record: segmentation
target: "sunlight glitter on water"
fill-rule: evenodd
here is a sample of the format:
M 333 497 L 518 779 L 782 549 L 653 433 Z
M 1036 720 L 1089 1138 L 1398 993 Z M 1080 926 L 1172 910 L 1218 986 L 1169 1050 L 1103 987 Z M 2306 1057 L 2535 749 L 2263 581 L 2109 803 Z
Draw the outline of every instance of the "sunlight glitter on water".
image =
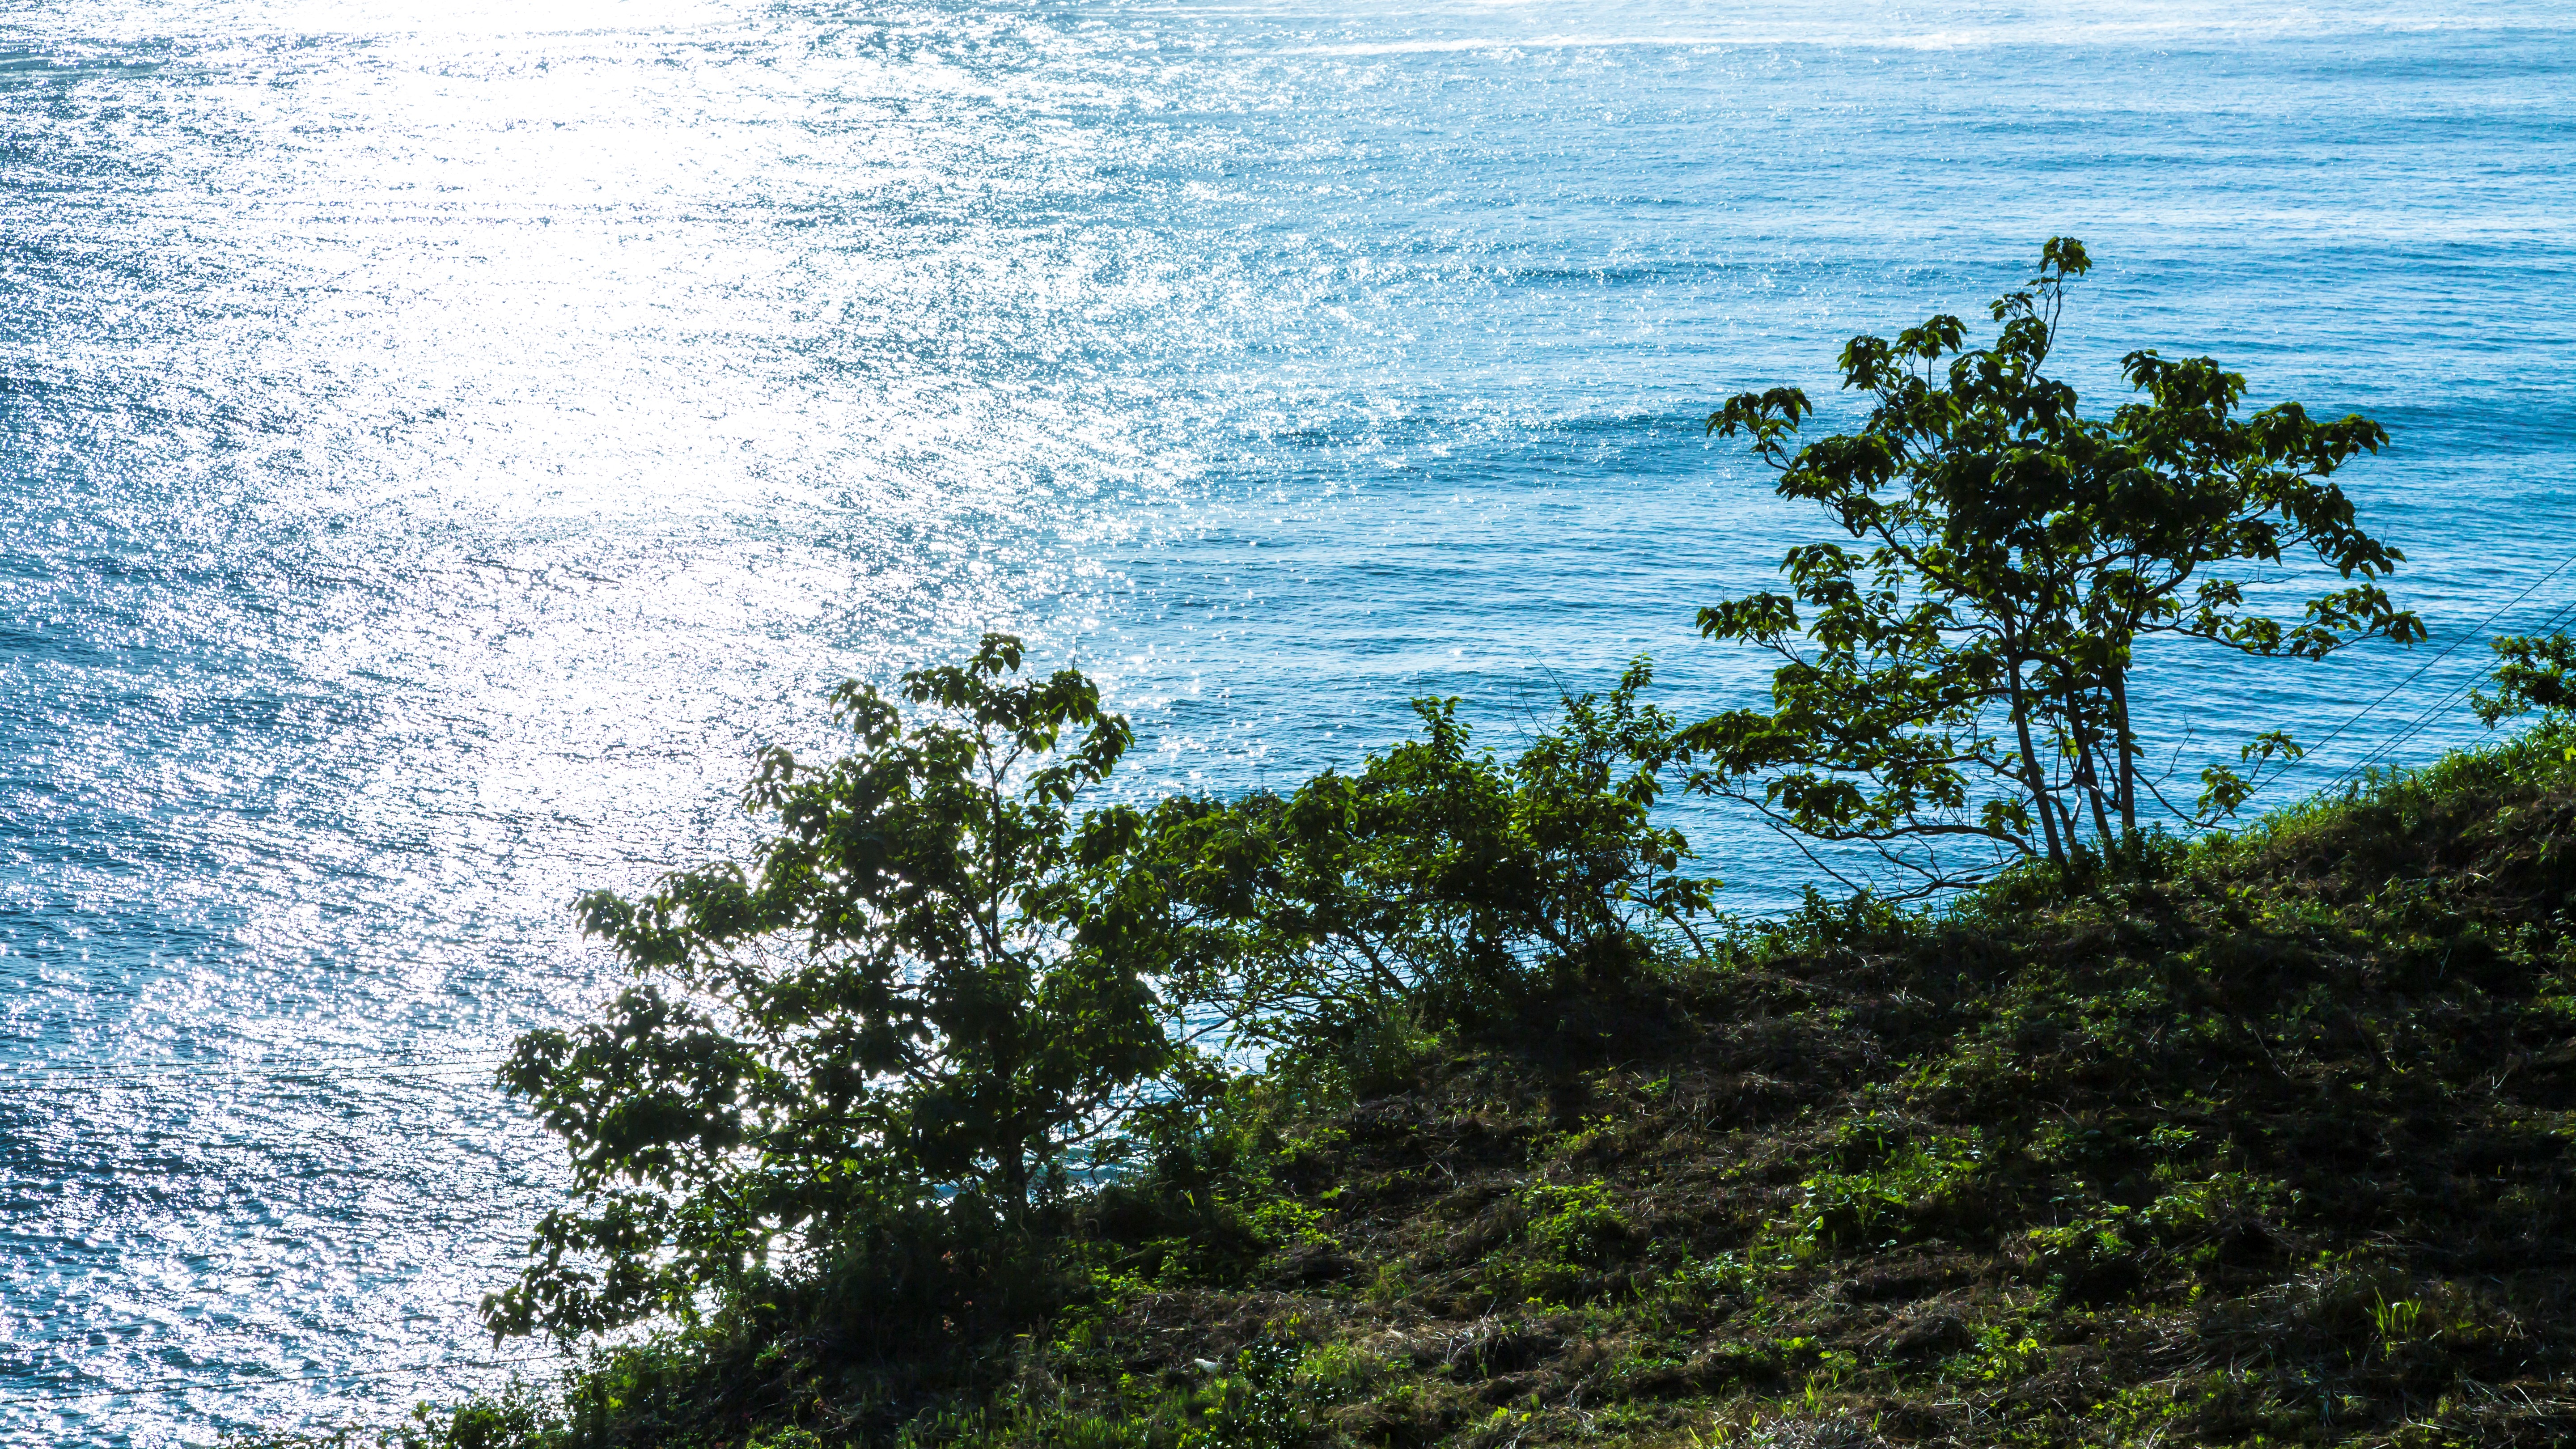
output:
M 1732 387 L 1822 379 L 1843 336 L 1981 304 L 2057 229 L 2094 245 L 2071 360 L 2098 401 L 2125 346 L 2219 351 L 2271 395 L 2382 415 L 2399 441 L 2352 489 L 2415 558 L 2402 583 L 2439 630 L 2475 622 L 2563 553 L 2572 426 L 2568 23 L 2546 5 L 2433 17 L 2368 6 L 1943 7 L 1898 13 L 1771 6 L 1053 7 L 622 4 L 158 4 L 49 0 L 0 19 L 0 819 L 1 1398 L 247 1376 L 324 1376 L 260 1390 L 0 1404 L 7 1434 L 72 1443 L 207 1442 L 221 1429 L 372 1416 L 503 1372 L 421 1366 L 489 1357 L 471 1314 L 558 1183 L 554 1157 L 481 1066 L 520 1028 L 585 1012 L 607 984 L 566 903 L 745 842 L 733 800 L 756 742 L 826 743 L 816 701 L 842 675 L 880 679 L 1001 624 L 1096 669 L 1142 728 L 1133 790 L 1282 784 L 1401 732 L 1407 694 L 1460 692 L 1495 734 L 1651 648 L 1681 709 L 1746 697 L 1754 664 L 1693 641 L 1694 606 L 1757 585 L 1807 527 L 1696 421 Z M 2332 724 L 2410 667 L 2372 654 L 2293 678 L 2177 660 L 2153 705 L 2221 743 L 2286 716 Z M 1691 817 L 1740 907 L 1777 903 L 1801 868 L 1741 823 Z M 198 1070 L 101 1082 L 93 1068 L 178 1063 Z

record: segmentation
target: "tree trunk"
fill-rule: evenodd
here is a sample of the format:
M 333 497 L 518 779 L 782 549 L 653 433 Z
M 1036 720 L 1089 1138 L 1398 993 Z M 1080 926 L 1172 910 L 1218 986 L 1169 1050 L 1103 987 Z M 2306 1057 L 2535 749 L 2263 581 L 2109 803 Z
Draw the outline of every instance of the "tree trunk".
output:
M 2118 777 L 2117 800 L 2124 836 L 2134 836 L 2137 830 L 2135 785 L 2134 740 L 2125 698 L 2126 663 L 2117 663 L 2106 671 L 2106 681 L 2111 704 L 2118 751 Z
M 2091 809 L 2103 853 L 2107 855 L 2114 841 L 2106 812 L 2103 783 L 2098 765 L 2098 750 L 2093 732 L 2076 695 L 2070 693 L 2065 700 L 2069 732 L 2076 750 L 2076 774 Z
M 2017 732 L 2027 785 L 2044 833 L 2048 856 L 2052 864 L 2064 865 L 2066 858 L 2042 771 L 2033 742 L 2028 715 L 2027 697 L 2022 688 L 2018 657 L 2008 660 L 2011 715 Z

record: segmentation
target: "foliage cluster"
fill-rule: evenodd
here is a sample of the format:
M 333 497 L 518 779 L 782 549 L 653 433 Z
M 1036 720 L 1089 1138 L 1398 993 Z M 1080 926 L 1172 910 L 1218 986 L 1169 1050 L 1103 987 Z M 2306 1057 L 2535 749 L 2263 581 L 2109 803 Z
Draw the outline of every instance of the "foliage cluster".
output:
M 1717 415 L 1865 547 L 1793 551 L 1792 589 L 1706 610 L 1703 630 L 1776 650 L 1771 705 L 1685 725 L 1649 702 L 1646 664 L 1564 709 L 1508 760 L 1476 747 L 1453 699 L 1417 701 L 1422 734 L 1285 792 L 1132 804 L 1104 797 L 1130 733 L 1078 671 L 1025 675 L 1017 641 L 990 635 L 964 663 L 833 696 L 849 752 L 822 765 L 767 751 L 745 799 L 770 830 L 758 853 L 582 903 L 635 978 L 598 1022 L 524 1038 L 503 1077 L 571 1147 L 574 1196 L 540 1225 L 527 1271 L 485 1306 L 494 1333 L 618 1340 L 565 1382 L 425 1416 L 408 1437 L 439 1446 L 1254 1446 L 1575 1443 L 2553 1442 L 2576 1425 L 2576 1258 L 2576 941 L 2564 911 L 2576 868 L 2576 741 L 2565 639 L 2508 639 L 2482 717 L 2545 711 L 2529 736 L 2191 844 L 2142 826 L 2141 792 L 2161 800 L 2126 702 L 2137 640 L 2160 634 L 2284 656 L 2421 633 L 2376 582 L 2401 556 L 2361 531 L 2330 474 L 2383 437 L 2366 419 L 2319 424 L 2290 403 L 2238 418 L 2246 383 L 2209 360 L 2126 359 L 2139 400 L 2095 421 L 2044 371 L 2083 248 L 2058 239 L 1978 350 L 1955 317 L 1845 349 L 1844 380 L 1874 400 L 1861 432 L 1790 446 L 1810 407 L 1795 389 L 1739 396 Z M 1728 922 L 1656 803 L 1674 787 L 1740 796 L 1812 841 L 1868 844 L 1929 887 L 1992 877 L 1929 914 L 1866 891 L 1768 923 Z M 2345 578 L 2288 624 L 2247 605 L 2248 575 L 2304 550 Z M 2192 822 L 2232 811 L 2249 783 L 2213 766 Z M 1961 869 L 1954 840 L 2001 852 Z
M 1055 1304 L 1008 1331 L 942 1333 L 880 1285 L 780 1283 L 690 1332 L 610 1355 L 593 1398 L 554 1400 L 554 1425 L 479 1441 L 565 1445 L 2543 1444 L 2576 1435 L 2576 737 L 2554 726 L 2431 769 L 2365 783 L 2231 837 L 2166 846 L 2074 888 L 2033 870 L 1930 914 L 1821 901 L 1797 917 L 1714 936 L 1706 962 L 1674 966 L 1614 997 L 1626 1029 L 1603 1039 L 1604 1014 L 1502 1038 L 1449 1033 L 1384 1091 L 1305 1095 L 1261 1078 L 1240 1083 L 1159 1128 L 1159 1149 L 1114 1189 L 1075 1211 L 1050 1264 Z M 608 1403 L 594 1438 L 562 1406 Z M 872 1317 L 900 1317 L 901 1336 L 852 1337 Z M 472 1414 L 431 1426 L 447 1444 L 467 1439 Z
M 2362 530 L 2333 474 L 2386 442 L 2385 429 L 2359 415 L 2321 422 L 2291 401 L 2240 417 L 2248 382 L 2213 360 L 2131 351 L 2121 367 L 2137 398 L 2102 419 L 2084 417 L 2072 386 L 2048 375 L 2070 285 L 2091 267 L 2079 241 L 2052 237 L 2031 282 L 1991 304 L 2000 335 L 1973 349 L 1958 316 L 1939 314 L 1895 337 L 1857 336 L 1841 352 L 1842 385 L 1871 400 L 1860 429 L 1797 446 L 1814 404 L 1794 386 L 1736 395 L 1708 419 L 1711 433 L 1743 437 L 1779 474 L 1780 495 L 1821 505 L 1860 548 L 1825 541 L 1792 549 L 1784 564 L 1791 592 L 1758 594 L 1701 610 L 1705 635 L 1755 644 L 1779 657 L 1770 707 L 1729 710 L 1694 727 L 1684 741 L 1702 760 L 1694 786 L 1745 800 L 1797 837 L 1863 846 L 1916 893 L 1955 886 L 2027 857 L 2064 865 L 2080 850 L 2109 854 L 2158 814 L 2206 827 L 2234 812 L 2254 788 L 2233 766 L 2211 764 L 2189 804 L 2168 797 L 2130 707 L 2129 682 L 2141 640 L 2186 639 L 2250 655 L 2315 659 L 2372 636 L 2413 643 L 2424 629 L 2378 582 L 2404 555 Z M 2301 553 L 2335 570 L 2345 583 L 2312 597 L 2289 622 L 2267 613 L 2248 592 Z M 2244 746 L 2240 764 L 2298 750 L 2277 730 Z
M 727 861 L 671 875 L 639 900 L 598 892 L 582 902 L 589 923 L 637 977 L 596 1023 L 523 1037 L 503 1076 L 572 1147 L 574 1199 L 540 1223 L 533 1265 L 485 1308 L 495 1332 L 578 1337 L 761 1297 L 780 1276 L 824 1282 L 855 1273 L 952 1324 L 997 1324 L 1045 1298 L 1049 1276 L 1028 1266 L 1100 1175 L 1139 1153 L 1170 1155 L 1156 1124 L 1186 1118 L 1225 1078 L 1217 1056 L 1259 1050 L 1361 1084 L 1398 1068 L 1421 1033 L 1510 1016 L 1537 999 L 1631 977 L 1708 902 L 1715 883 L 1687 875 L 1683 840 L 1650 819 L 1674 723 L 1637 697 L 1651 680 L 1640 664 L 1607 697 L 1579 697 L 1513 761 L 1474 750 L 1453 701 L 1421 701 L 1425 735 L 1279 796 L 1091 805 L 1130 738 L 1080 672 L 1024 677 L 1018 641 L 990 635 L 965 664 L 908 673 L 897 700 L 854 683 L 833 700 L 851 752 L 821 766 L 766 751 L 745 802 L 775 826 L 748 868 Z

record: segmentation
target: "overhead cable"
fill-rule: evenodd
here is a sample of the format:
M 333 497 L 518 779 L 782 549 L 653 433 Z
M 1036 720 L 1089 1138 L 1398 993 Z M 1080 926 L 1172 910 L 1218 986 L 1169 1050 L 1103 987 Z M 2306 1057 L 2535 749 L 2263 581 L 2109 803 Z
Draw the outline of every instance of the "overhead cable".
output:
M 0 1398 L 0 1407 L 102 1398 L 202 1392 L 227 1392 L 254 1388 L 313 1382 L 357 1382 L 409 1376 L 418 1377 L 454 1368 L 491 1368 L 560 1360 L 548 1354 L 501 1360 L 451 1360 L 426 1365 L 392 1369 L 214 1380 L 166 1379 L 129 1387 L 60 1392 Z

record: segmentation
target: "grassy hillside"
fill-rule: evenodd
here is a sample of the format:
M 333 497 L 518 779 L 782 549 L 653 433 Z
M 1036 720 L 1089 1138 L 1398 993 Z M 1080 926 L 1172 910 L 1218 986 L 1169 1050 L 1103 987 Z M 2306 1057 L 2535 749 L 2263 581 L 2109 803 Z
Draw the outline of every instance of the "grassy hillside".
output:
M 449 1445 L 1197 1445 L 2556 1444 L 2576 1439 L 2576 932 L 2576 771 L 2568 737 L 2547 731 L 2081 882 L 2022 876 L 1931 917 L 1818 907 L 1622 996 L 1545 1002 L 1510 1033 L 1447 1042 L 1383 1031 L 1349 1061 L 1292 1064 L 1162 1126 L 1152 1167 L 1084 1204 L 1058 1248 L 959 1240 L 814 1282 L 754 1285 L 705 1328 L 619 1355 L 581 1384 L 428 1418 L 417 1434 Z

